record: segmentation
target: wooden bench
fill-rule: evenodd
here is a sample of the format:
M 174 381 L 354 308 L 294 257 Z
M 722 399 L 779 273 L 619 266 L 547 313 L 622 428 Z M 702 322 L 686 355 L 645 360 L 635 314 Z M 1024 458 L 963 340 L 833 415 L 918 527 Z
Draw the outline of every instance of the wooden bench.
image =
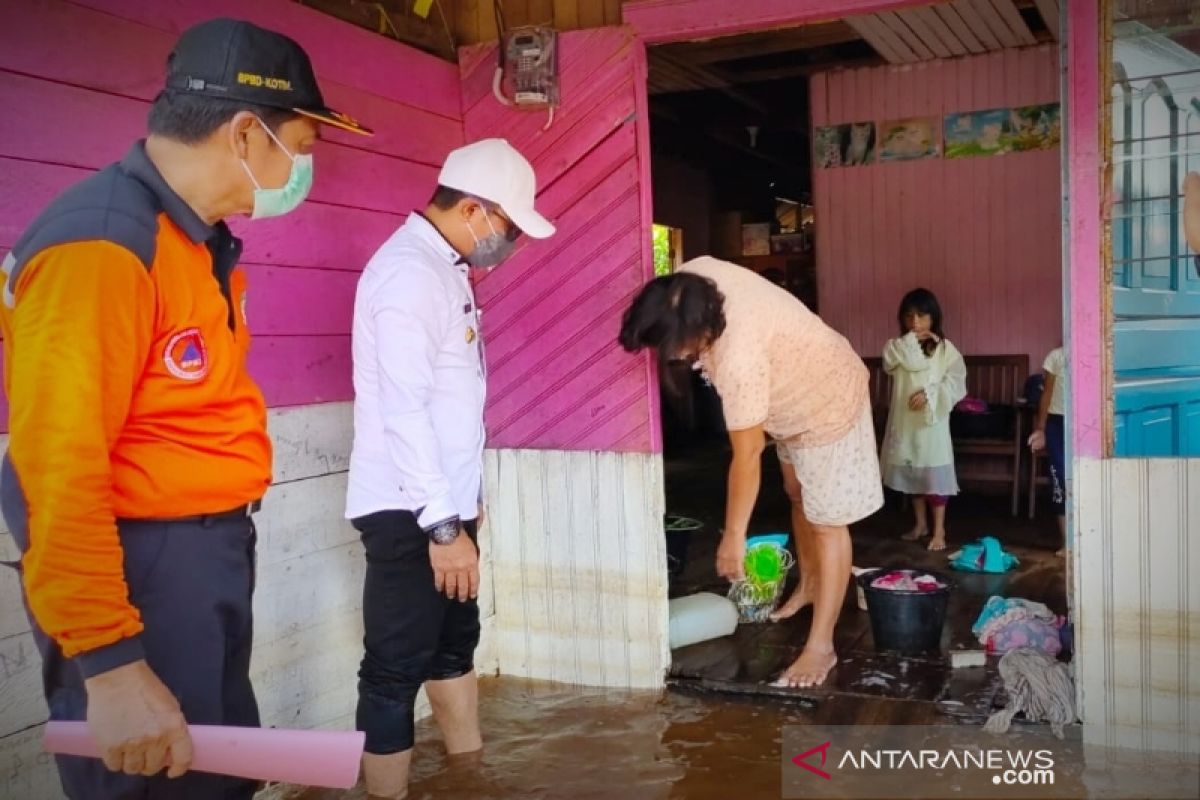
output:
M 960 481 L 987 482 L 1002 482 L 1008 484 L 1011 496 L 1011 514 L 1017 516 L 1020 495 L 1022 444 L 1022 414 L 1017 405 L 1029 373 L 1028 356 L 1022 354 L 964 356 L 967 372 L 967 395 L 981 399 L 990 405 L 1011 408 L 1011 419 L 1003 432 L 990 438 L 955 437 L 956 470 Z M 869 389 L 877 437 L 881 443 L 891 398 L 891 382 L 883 367 L 881 357 L 863 358 L 870 372 Z

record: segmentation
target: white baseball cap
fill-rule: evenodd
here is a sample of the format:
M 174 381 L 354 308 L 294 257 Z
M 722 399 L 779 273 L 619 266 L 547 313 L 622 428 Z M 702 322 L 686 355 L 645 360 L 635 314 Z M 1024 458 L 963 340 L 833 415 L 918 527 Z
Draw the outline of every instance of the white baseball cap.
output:
M 546 239 L 555 233 L 556 227 L 535 210 L 535 173 L 529 162 L 504 139 L 491 138 L 478 141 L 452 151 L 447 157 L 438 179 L 438 184 L 496 204 L 521 231 L 536 239 Z

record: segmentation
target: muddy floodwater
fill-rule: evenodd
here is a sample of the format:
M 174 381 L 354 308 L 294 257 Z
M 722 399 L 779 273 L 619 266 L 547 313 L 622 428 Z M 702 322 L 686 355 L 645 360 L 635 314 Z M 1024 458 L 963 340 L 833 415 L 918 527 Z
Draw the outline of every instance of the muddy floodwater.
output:
M 811 713 L 794 706 L 669 693 L 592 690 L 507 678 L 482 681 L 481 720 L 487 745 L 480 757 L 460 761 L 444 756 L 435 726 L 428 719 L 419 725 L 410 799 L 459 798 L 478 800 L 509 800 L 516 798 L 619 798 L 627 800 L 679 798 L 722 800 L 779 797 L 781 726 L 811 719 Z M 298 796 L 308 800 L 366 797 L 362 788 L 351 792 L 309 790 Z
M 587 689 L 509 678 L 495 678 L 482 681 L 481 716 L 487 746 L 481 755 L 463 759 L 446 758 L 431 719 L 419 723 L 411 800 L 763 800 L 782 797 L 781 756 L 784 725 L 829 724 L 921 726 L 948 722 L 930 702 L 829 694 L 816 695 L 816 709 L 773 698 L 671 692 L 633 692 Z M 1195 798 L 1197 769 L 1170 756 L 1171 767 L 1136 764 L 1098 773 L 1089 755 L 1086 777 L 1082 746 L 1067 743 L 1068 756 L 1057 763 L 1057 785 L 1043 796 L 1059 798 Z M 345 792 L 309 789 L 280 793 L 292 800 L 364 800 L 364 788 Z M 1047 727 L 1023 725 L 1001 738 L 1028 747 L 1043 747 L 1051 735 Z M 993 793 L 964 786 L 958 797 L 987 798 Z M 1068 739 L 1078 739 L 1078 727 L 1068 730 Z M 927 797 L 899 791 L 893 797 Z M 861 796 L 847 786 L 846 799 Z

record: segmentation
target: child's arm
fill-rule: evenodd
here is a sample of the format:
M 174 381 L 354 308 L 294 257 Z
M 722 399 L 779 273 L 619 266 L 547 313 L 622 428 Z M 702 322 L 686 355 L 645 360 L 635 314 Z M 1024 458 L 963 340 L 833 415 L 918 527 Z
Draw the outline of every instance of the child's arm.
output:
M 966 381 L 967 375 L 964 361 L 961 355 L 950 341 L 944 339 L 941 346 L 944 350 L 940 357 L 945 360 L 945 369 L 941 379 L 927 383 L 923 391 L 924 400 L 923 404 L 919 404 L 915 410 L 924 409 L 926 424 L 931 426 L 947 420 L 954 406 L 966 396 Z
M 1045 374 L 1045 381 L 1035 420 L 1034 429 L 1028 439 L 1028 444 L 1034 452 L 1045 450 L 1045 428 L 1049 413 L 1049 408 L 1056 381 L 1056 375 L 1048 370 Z
M 915 334 L 911 332 L 902 337 L 889 340 L 883 349 L 883 364 L 885 372 L 892 374 L 898 369 L 902 368 L 911 372 L 916 372 L 928 369 L 929 365 L 929 360 L 925 355 Z

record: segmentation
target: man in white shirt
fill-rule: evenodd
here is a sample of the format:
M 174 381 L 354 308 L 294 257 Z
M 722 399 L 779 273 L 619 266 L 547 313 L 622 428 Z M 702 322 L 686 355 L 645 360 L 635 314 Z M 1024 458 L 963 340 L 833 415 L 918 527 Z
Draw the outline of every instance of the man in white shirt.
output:
M 445 160 L 436 192 L 424 213 L 414 212 L 370 260 L 358 283 L 353 323 L 354 443 L 351 459 L 346 514 L 361 534 L 367 559 L 364 593 L 365 653 L 359 673 L 358 729 L 366 732 L 365 776 L 370 797 L 397 798 L 406 796 L 414 726 L 413 707 L 419 688 L 424 684 L 449 753 L 468 753 L 481 749 L 473 655 L 479 639 L 477 525 L 482 511 L 485 375 L 479 319 L 467 267 L 494 267 L 507 258 L 522 233 L 541 240 L 556 229 L 534 209 L 535 179 L 531 164 L 504 140 L 489 138 L 453 151 Z

